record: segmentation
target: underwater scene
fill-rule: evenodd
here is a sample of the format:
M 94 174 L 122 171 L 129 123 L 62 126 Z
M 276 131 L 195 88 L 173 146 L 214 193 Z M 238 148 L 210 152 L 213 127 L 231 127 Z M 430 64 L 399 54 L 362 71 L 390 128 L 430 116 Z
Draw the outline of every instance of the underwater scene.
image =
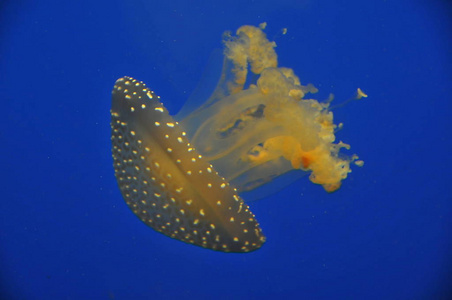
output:
M 369 2 L 345 1 L 130 1 L 64 2 L 6 1 L 0 5 L 0 97 L 5 105 L 0 134 L 4 194 L 0 202 L 0 299 L 449 299 L 452 295 L 452 224 L 451 153 L 452 35 L 452 5 L 445 1 L 375 1 Z

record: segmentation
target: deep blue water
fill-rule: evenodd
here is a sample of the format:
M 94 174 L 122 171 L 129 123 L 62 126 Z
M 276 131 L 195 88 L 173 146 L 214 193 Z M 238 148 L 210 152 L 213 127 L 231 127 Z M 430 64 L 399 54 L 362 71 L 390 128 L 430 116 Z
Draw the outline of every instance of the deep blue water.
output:
M 0 299 L 294 299 L 446 299 L 452 295 L 452 153 L 451 132 L 452 58 L 451 7 L 445 1 L 145 1 L 3 1 L 0 5 L 0 150 L 1 164 L 0 235 Z M 188 245 L 157 233 L 143 224 L 127 207 L 116 184 L 111 160 L 109 115 L 111 90 L 116 79 L 128 75 L 144 81 L 161 96 L 170 112 L 176 112 L 195 88 L 206 67 L 210 54 L 221 47 L 221 34 L 245 24 L 257 25 L 265 20 L 268 24 L 267 35 L 276 41 L 281 65 L 293 68 L 304 83 L 312 83 L 320 89 L 317 98 L 324 99 L 333 92 L 338 102 L 351 97 L 358 86 L 370 97 L 335 110 L 335 121 L 345 123 L 337 138 L 353 145 L 350 153 L 358 153 L 365 162 L 363 169 L 355 167 L 338 192 L 328 194 L 305 178 L 268 197 L 249 203 L 267 237 L 267 243 L 259 250 L 248 254 L 225 254 Z M 283 27 L 289 28 L 287 35 L 278 34 Z

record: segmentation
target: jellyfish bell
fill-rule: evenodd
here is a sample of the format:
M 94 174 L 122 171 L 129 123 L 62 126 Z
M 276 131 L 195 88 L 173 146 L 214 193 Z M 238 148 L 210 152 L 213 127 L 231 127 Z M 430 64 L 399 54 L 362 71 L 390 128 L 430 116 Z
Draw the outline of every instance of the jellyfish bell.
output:
M 115 174 L 122 194 L 128 206 L 143 222 L 157 231 L 176 239 L 210 249 L 228 252 L 248 252 L 260 248 L 265 239 L 254 216 L 232 186 L 216 172 L 214 167 L 190 144 L 182 127 L 171 117 L 154 92 L 148 89 L 144 83 L 129 77 L 125 77 L 117 80 L 112 93 L 112 108 L 111 113 L 112 145 Z
M 350 145 L 335 141 L 336 126 L 328 103 L 306 97 L 318 91 L 312 84 L 302 85 L 292 69 L 279 67 L 274 42 L 269 42 L 261 28 L 250 26 L 241 26 L 235 34 L 225 34 L 224 63 L 220 78 L 212 94 L 206 99 L 193 99 L 173 119 L 160 101 L 159 97 L 142 82 L 130 77 L 124 77 L 117 80 L 113 89 L 111 114 L 112 146 L 115 174 L 122 194 L 128 206 L 143 222 L 157 231 L 173 238 L 209 249 L 227 252 L 249 252 L 260 248 L 265 241 L 261 228 L 239 193 L 251 191 L 280 176 L 294 170 L 303 173 L 310 173 L 310 181 L 322 185 L 328 193 L 337 190 L 350 171 L 350 163 L 362 164 L 355 155 L 347 158 L 338 154 L 342 148 L 349 149 Z M 367 97 L 365 93 L 358 89 L 357 97 Z

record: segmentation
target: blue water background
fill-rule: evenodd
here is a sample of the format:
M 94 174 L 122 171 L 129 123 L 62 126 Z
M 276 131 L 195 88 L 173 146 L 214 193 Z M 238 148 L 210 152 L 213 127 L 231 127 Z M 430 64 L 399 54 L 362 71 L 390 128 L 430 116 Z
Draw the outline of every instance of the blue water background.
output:
M 0 299 L 393 299 L 446 299 L 452 295 L 452 161 L 451 126 L 452 65 L 451 6 L 445 1 L 303 1 L 299 0 L 261 1 L 18 1 L 0 2 L 0 146 L 1 178 L 0 209 Z M 212 51 L 221 48 L 221 34 L 245 24 L 257 25 L 265 20 L 268 24 L 267 35 L 276 42 L 281 66 L 292 67 L 305 84 L 311 82 L 321 91 L 315 97 L 325 99 L 334 92 L 337 103 L 352 96 L 359 86 L 370 97 L 335 110 L 335 120 L 346 125 L 336 136 L 353 147 L 348 153 L 357 153 L 366 162 L 363 168 L 355 167 L 338 192 L 328 194 L 305 177 L 273 195 L 250 204 L 267 237 L 267 242 L 260 250 L 247 254 L 224 254 L 188 245 L 157 233 L 143 224 L 125 205 L 115 181 L 111 160 L 109 115 L 111 90 L 116 79 L 128 75 L 144 81 L 160 95 L 169 111 L 176 113 L 200 80 Z M 286 35 L 280 34 L 282 28 L 289 28 Z

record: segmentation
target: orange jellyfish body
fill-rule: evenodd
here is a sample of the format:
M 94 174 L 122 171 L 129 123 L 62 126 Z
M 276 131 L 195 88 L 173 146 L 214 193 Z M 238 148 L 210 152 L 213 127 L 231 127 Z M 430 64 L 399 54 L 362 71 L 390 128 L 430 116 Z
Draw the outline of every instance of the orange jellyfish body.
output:
M 234 35 L 225 33 L 224 65 L 219 81 L 212 95 L 207 99 L 192 97 L 175 117 L 171 117 L 156 95 L 141 82 L 129 77 L 120 78 L 113 88 L 111 118 L 113 154 L 116 177 L 124 199 L 134 213 L 144 222 L 157 231 L 176 239 L 210 249 L 228 252 L 249 252 L 261 247 L 265 239 L 255 217 L 237 193 L 252 190 L 289 171 L 308 172 L 313 183 L 320 184 L 328 193 L 337 190 L 350 171 L 350 164 L 363 165 L 356 155 L 346 157 L 338 154 L 342 148 L 349 149 L 349 145 L 336 141 L 335 132 L 338 126 L 333 123 L 333 114 L 329 107 L 329 102 L 320 102 L 306 96 L 318 92 L 312 84 L 302 85 L 292 69 L 279 67 L 274 42 L 268 41 L 262 27 L 241 26 Z M 368 96 L 358 89 L 356 99 Z

